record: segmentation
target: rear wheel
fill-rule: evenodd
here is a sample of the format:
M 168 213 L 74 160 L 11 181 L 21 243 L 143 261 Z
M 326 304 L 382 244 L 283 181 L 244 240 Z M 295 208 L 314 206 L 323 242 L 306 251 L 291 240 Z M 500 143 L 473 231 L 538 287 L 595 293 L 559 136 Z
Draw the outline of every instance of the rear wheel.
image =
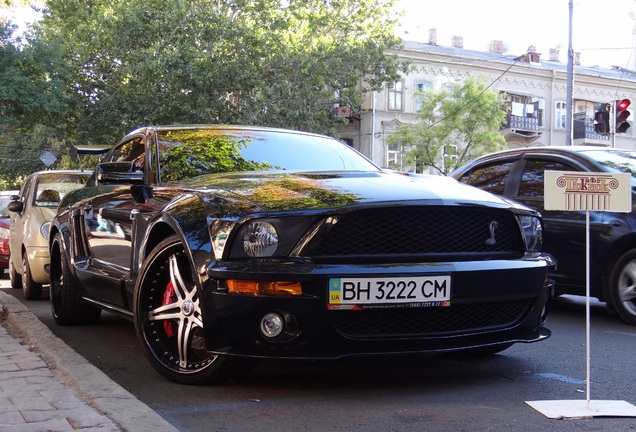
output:
M 11 287 L 15 289 L 21 289 L 22 287 L 22 282 L 21 277 L 17 272 L 13 263 L 13 259 L 10 255 L 9 262 L 9 276 Z
M 620 257 L 615 266 L 611 277 L 609 297 L 614 310 L 623 320 L 631 325 L 636 325 L 636 249 L 632 249 Z
M 68 259 L 65 255 L 62 245 L 62 238 L 59 233 L 55 236 L 51 250 L 50 273 L 50 299 L 53 316 L 56 323 L 62 325 L 89 324 L 96 322 L 100 317 L 102 309 L 92 306 L 81 299 L 79 281 L 71 272 Z
M 135 327 L 145 355 L 156 370 L 169 379 L 182 384 L 213 384 L 221 382 L 237 373 L 245 374 L 255 365 L 255 361 L 230 358 L 209 353 L 206 348 L 203 316 L 201 312 L 201 301 L 195 281 L 194 272 L 179 238 L 174 234 L 160 243 L 151 253 L 145 262 L 135 292 L 134 305 Z
M 22 286 L 24 298 L 28 300 L 36 300 L 41 298 L 42 292 L 42 284 L 33 281 L 27 253 L 24 251 L 22 264 L 23 272 L 21 280 L 22 280 Z

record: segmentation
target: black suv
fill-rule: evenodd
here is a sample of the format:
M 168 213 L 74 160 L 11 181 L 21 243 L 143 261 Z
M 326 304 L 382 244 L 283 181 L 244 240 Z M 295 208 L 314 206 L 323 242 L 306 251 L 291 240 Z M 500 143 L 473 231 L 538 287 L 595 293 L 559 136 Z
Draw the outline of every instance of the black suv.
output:
M 556 283 L 556 294 L 585 295 L 586 279 L 585 233 L 586 223 L 585 211 L 553 211 L 544 209 L 544 170 L 591 172 L 626 172 L 632 174 L 632 192 L 636 185 L 636 151 L 623 149 L 591 146 L 569 146 L 565 147 L 532 147 L 507 150 L 480 157 L 449 174 L 459 181 L 517 201 L 541 212 L 544 219 L 544 251 L 552 254 L 557 260 L 557 269 L 552 275 Z M 633 210 L 629 213 L 590 212 L 590 295 L 608 303 L 608 309 L 613 309 L 629 324 L 636 325 L 636 217 Z M 635 201 L 632 193 L 632 206 Z

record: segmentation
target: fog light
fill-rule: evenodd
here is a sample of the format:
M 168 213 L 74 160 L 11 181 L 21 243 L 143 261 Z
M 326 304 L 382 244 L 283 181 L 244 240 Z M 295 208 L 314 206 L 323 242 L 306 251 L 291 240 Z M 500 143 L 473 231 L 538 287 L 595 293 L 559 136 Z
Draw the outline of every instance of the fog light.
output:
M 284 325 L 284 321 L 282 316 L 276 313 L 268 313 L 261 319 L 261 323 L 260 325 L 262 334 L 269 338 L 273 338 L 278 336 L 282 333 Z

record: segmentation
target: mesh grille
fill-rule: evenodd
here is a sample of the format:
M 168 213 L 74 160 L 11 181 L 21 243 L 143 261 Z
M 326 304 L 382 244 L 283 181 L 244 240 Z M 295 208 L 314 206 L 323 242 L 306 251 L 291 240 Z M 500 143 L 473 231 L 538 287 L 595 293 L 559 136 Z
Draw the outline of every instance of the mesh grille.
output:
M 440 206 L 418 206 L 360 210 L 343 215 L 322 240 L 312 255 L 314 258 L 342 256 L 415 255 L 483 254 L 483 258 L 505 254 L 516 254 L 523 253 L 516 218 L 509 212 L 496 209 Z M 492 239 L 491 226 L 496 226 L 494 233 L 494 243 L 487 241 Z
M 473 332 L 484 330 L 500 329 L 510 327 L 521 321 L 530 309 L 533 301 L 527 300 L 461 305 L 454 305 L 450 307 L 422 308 L 401 308 L 373 309 L 352 311 L 344 310 L 330 311 L 330 317 L 335 327 L 344 334 L 351 337 L 400 336 L 432 336 L 469 330 Z

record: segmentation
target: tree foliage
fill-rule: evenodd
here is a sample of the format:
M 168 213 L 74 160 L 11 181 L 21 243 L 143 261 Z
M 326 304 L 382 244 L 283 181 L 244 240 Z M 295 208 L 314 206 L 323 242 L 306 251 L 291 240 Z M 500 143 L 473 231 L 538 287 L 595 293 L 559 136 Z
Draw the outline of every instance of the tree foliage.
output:
M 25 44 L 13 43 L 3 35 L 2 48 L 12 48 L 0 55 L 0 114 L 5 127 L 0 133 L 0 149 L 16 156 L 18 148 L 25 151 L 15 169 L 24 173 L 43 168 L 36 156 L 44 149 L 53 150 L 62 164 L 69 166 L 70 144 L 109 144 L 134 128 L 145 125 L 211 123 L 248 124 L 283 127 L 331 134 L 342 120 L 331 116 L 329 110 L 335 104 L 350 105 L 355 113 L 365 93 L 387 82 L 395 82 L 404 68 L 397 58 L 384 55 L 387 50 L 398 47 L 400 42 L 394 32 L 396 18 L 391 0 L 48 0 L 42 18 Z M 21 82 L 18 95 L 12 83 Z
M 392 0 L 183 0 L 48 0 L 49 11 L 42 22 L 42 35 L 50 42 L 58 42 L 64 46 L 72 75 L 71 84 L 82 107 L 76 120 L 79 140 L 110 139 L 143 124 L 202 123 L 236 123 L 286 127 L 325 133 L 332 132 L 336 126 L 327 109 L 335 102 L 355 106 L 360 105 L 361 81 L 374 74 L 378 82 L 395 81 L 400 65 L 397 59 L 384 56 L 385 49 L 399 45 L 399 39 L 394 36 L 391 14 Z
M 420 122 L 415 125 L 401 125 L 396 132 L 388 137 L 388 143 L 400 146 L 403 161 L 408 165 L 415 168 L 416 172 L 424 172 L 428 166 L 445 175 L 457 167 L 481 155 L 505 148 L 505 140 L 499 131 L 505 122 L 504 99 L 503 94 L 487 89 L 485 81 L 469 76 L 463 82 L 455 84 L 440 92 L 432 90 L 421 91 L 417 94 L 420 104 L 419 116 Z M 455 157 L 444 157 L 444 147 L 448 153 Z
M 60 57 L 59 46 L 35 40 L 28 44 L 14 34 L 16 27 L 9 24 L 0 24 L 0 179 L 11 188 L 18 186 L 23 177 L 31 172 L 47 168 L 39 157 L 45 149 L 62 153 L 67 145 L 64 125 L 66 116 L 73 110 L 74 101 L 66 86 L 67 78 L 65 64 Z

